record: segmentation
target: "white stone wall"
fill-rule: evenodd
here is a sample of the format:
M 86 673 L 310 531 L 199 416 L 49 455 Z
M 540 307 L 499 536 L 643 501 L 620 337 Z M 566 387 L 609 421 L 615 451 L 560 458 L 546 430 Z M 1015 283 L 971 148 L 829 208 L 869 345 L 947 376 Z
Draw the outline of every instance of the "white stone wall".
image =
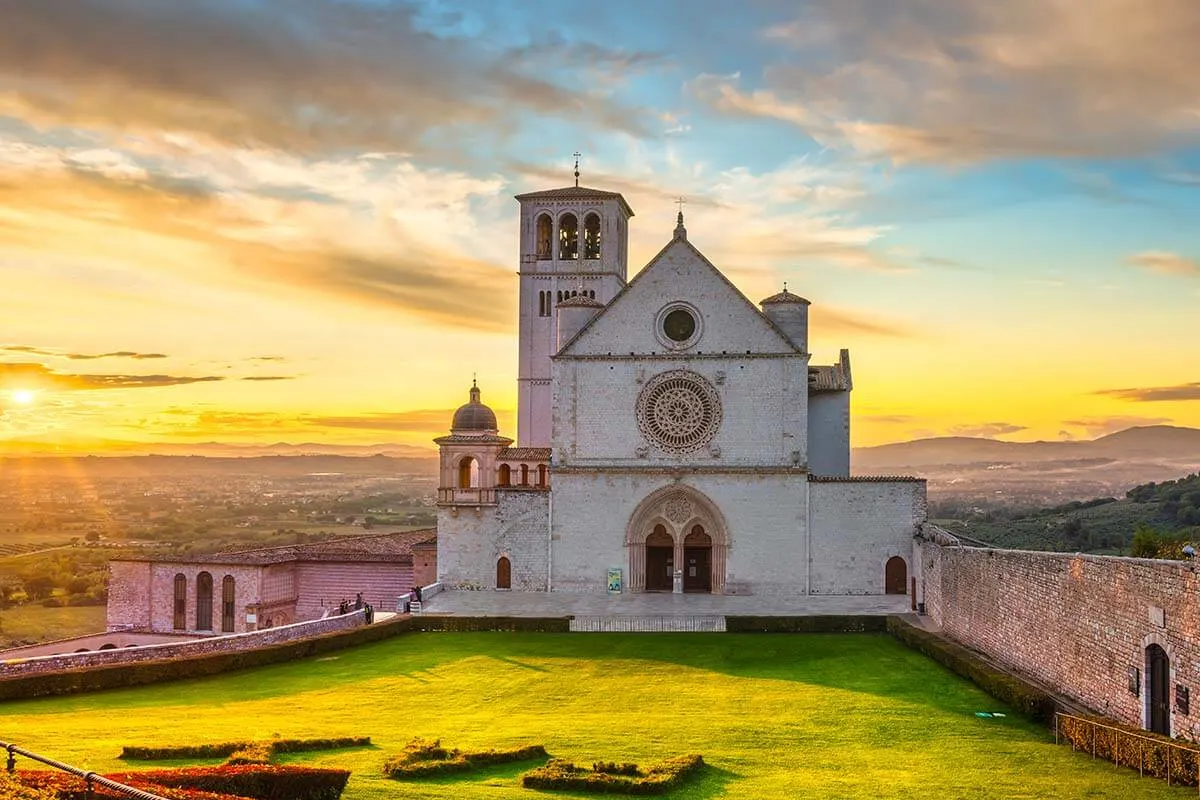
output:
M 803 475 L 789 474 L 735 474 L 691 475 L 679 481 L 664 472 L 607 473 L 560 473 L 555 475 L 553 526 L 554 569 L 553 582 L 554 591 L 605 592 L 607 568 L 621 566 L 627 586 L 629 556 L 625 544 L 628 523 L 642 500 L 658 489 L 677 483 L 690 487 L 712 500 L 722 512 L 730 544 L 727 553 L 726 592 L 744 594 L 804 594 L 806 522 Z
M 807 390 L 806 357 L 703 359 L 682 357 L 669 359 L 618 359 L 556 360 L 555 405 L 553 449 L 556 466 L 696 465 L 706 467 L 739 466 L 787 467 L 804 465 L 806 448 L 807 411 L 804 397 Z M 636 400 L 645 383 L 659 373 L 683 368 L 701 375 L 714 387 L 722 407 L 722 423 L 709 445 L 693 453 L 678 456 L 658 449 L 641 435 L 636 418 Z
M 925 481 L 884 481 L 848 480 L 833 482 L 812 482 L 808 483 L 810 502 L 809 517 L 812 533 L 811 593 L 816 594 L 884 594 L 884 565 L 892 555 L 904 558 L 910 579 L 914 571 L 914 536 L 926 513 Z
M 818 476 L 847 477 L 850 473 L 850 392 L 816 392 L 808 395 L 808 466 L 811 473 Z
M 503 555 L 511 561 L 512 590 L 521 591 L 544 591 L 546 584 L 549 491 L 512 488 L 496 490 L 498 505 L 478 508 L 440 508 L 438 514 L 438 580 L 453 589 L 496 589 L 496 562 Z

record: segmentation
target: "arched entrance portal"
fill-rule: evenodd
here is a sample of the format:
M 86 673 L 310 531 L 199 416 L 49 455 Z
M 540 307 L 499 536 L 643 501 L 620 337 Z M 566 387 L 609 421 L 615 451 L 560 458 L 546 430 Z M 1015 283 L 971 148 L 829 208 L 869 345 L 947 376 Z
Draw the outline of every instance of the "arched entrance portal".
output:
M 1148 729 L 1154 732 L 1170 736 L 1170 707 L 1169 703 L 1170 685 L 1170 661 L 1166 652 L 1159 644 L 1150 644 L 1146 650 L 1147 697 L 1148 713 Z
M 645 587 L 646 591 L 671 591 L 673 583 L 674 559 L 674 542 L 664 525 L 658 524 L 647 538 L 645 546 L 645 560 L 646 568 Z
M 696 524 L 686 536 L 684 542 L 684 565 L 683 586 L 684 592 L 694 592 L 707 593 L 711 592 L 711 568 L 712 540 L 701 524 Z
M 720 594 L 724 592 L 729 538 L 723 515 L 709 498 L 688 486 L 672 485 L 650 494 L 637 506 L 628 523 L 625 542 L 628 555 L 630 592 L 677 591 Z M 676 587 L 675 579 L 677 572 L 681 581 Z
M 907 584 L 907 566 L 903 558 L 898 556 L 892 556 L 885 564 L 885 594 L 893 594 L 904 595 L 908 593 Z

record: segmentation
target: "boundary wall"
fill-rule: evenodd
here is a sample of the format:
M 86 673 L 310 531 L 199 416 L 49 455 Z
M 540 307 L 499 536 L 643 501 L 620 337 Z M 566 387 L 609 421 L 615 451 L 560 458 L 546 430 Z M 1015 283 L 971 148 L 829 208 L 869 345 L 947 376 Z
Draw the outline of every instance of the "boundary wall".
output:
M 1159 645 L 1169 658 L 1170 735 L 1196 740 L 1200 735 L 1200 695 L 1192 707 L 1189 694 L 1200 687 L 1200 579 L 1194 562 L 1009 550 L 956 546 L 952 539 L 933 531 L 936 541 L 919 540 L 919 591 L 927 613 L 947 637 L 978 651 L 1099 714 L 1138 727 L 1149 728 L 1149 647 Z
M 22 658 L 11 658 L 0 661 L 0 677 L 21 676 L 83 668 L 175 659 L 219 653 L 231 653 L 267 647 L 297 640 L 356 628 L 365 625 L 365 611 L 359 610 L 351 613 L 251 632 L 160 644 L 152 644 L 115 649 Z

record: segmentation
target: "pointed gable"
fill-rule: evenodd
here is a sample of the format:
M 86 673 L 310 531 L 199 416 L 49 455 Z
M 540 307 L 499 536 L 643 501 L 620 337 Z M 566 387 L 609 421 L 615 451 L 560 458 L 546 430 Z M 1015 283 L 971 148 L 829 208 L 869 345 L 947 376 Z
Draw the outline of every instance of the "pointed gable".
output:
M 794 354 L 800 352 L 703 254 L 682 237 L 678 236 L 661 250 L 636 277 L 559 352 L 561 356 L 592 356 L 660 353 Z M 694 343 L 684 349 L 667 346 L 660 330 L 662 312 L 674 304 L 681 304 L 694 310 L 699 316 L 699 331 Z

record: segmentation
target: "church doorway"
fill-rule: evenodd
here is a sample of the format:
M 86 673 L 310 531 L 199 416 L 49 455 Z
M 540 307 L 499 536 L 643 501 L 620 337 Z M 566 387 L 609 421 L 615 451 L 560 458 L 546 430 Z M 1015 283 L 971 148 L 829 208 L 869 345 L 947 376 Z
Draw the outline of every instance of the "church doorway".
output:
M 1152 644 L 1146 649 L 1147 679 L 1148 728 L 1153 732 L 1170 736 L 1170 712 L 1169 697 L 1170 667 L 1169 656 L 1159 644 Z
M 695 525 L 684 540 L 684 565 L 683 588 L 685 592 L 710 593 L 712 588 L 711 569 L 712 540 L 701 525 Z
M 511 562 L 507 557 L 501 556 L 497 562 L 496 589 L 511 589 Z
M 672 591 L 674 566 L 674 541 L 663 525 L 658 524 L 646 540 L 646 591 Z
M 904 595 L 908 593 L 907 582 L 907 566 L 903 558 L 893 555 L 885 564 L 885 594 L 893 594 Z

